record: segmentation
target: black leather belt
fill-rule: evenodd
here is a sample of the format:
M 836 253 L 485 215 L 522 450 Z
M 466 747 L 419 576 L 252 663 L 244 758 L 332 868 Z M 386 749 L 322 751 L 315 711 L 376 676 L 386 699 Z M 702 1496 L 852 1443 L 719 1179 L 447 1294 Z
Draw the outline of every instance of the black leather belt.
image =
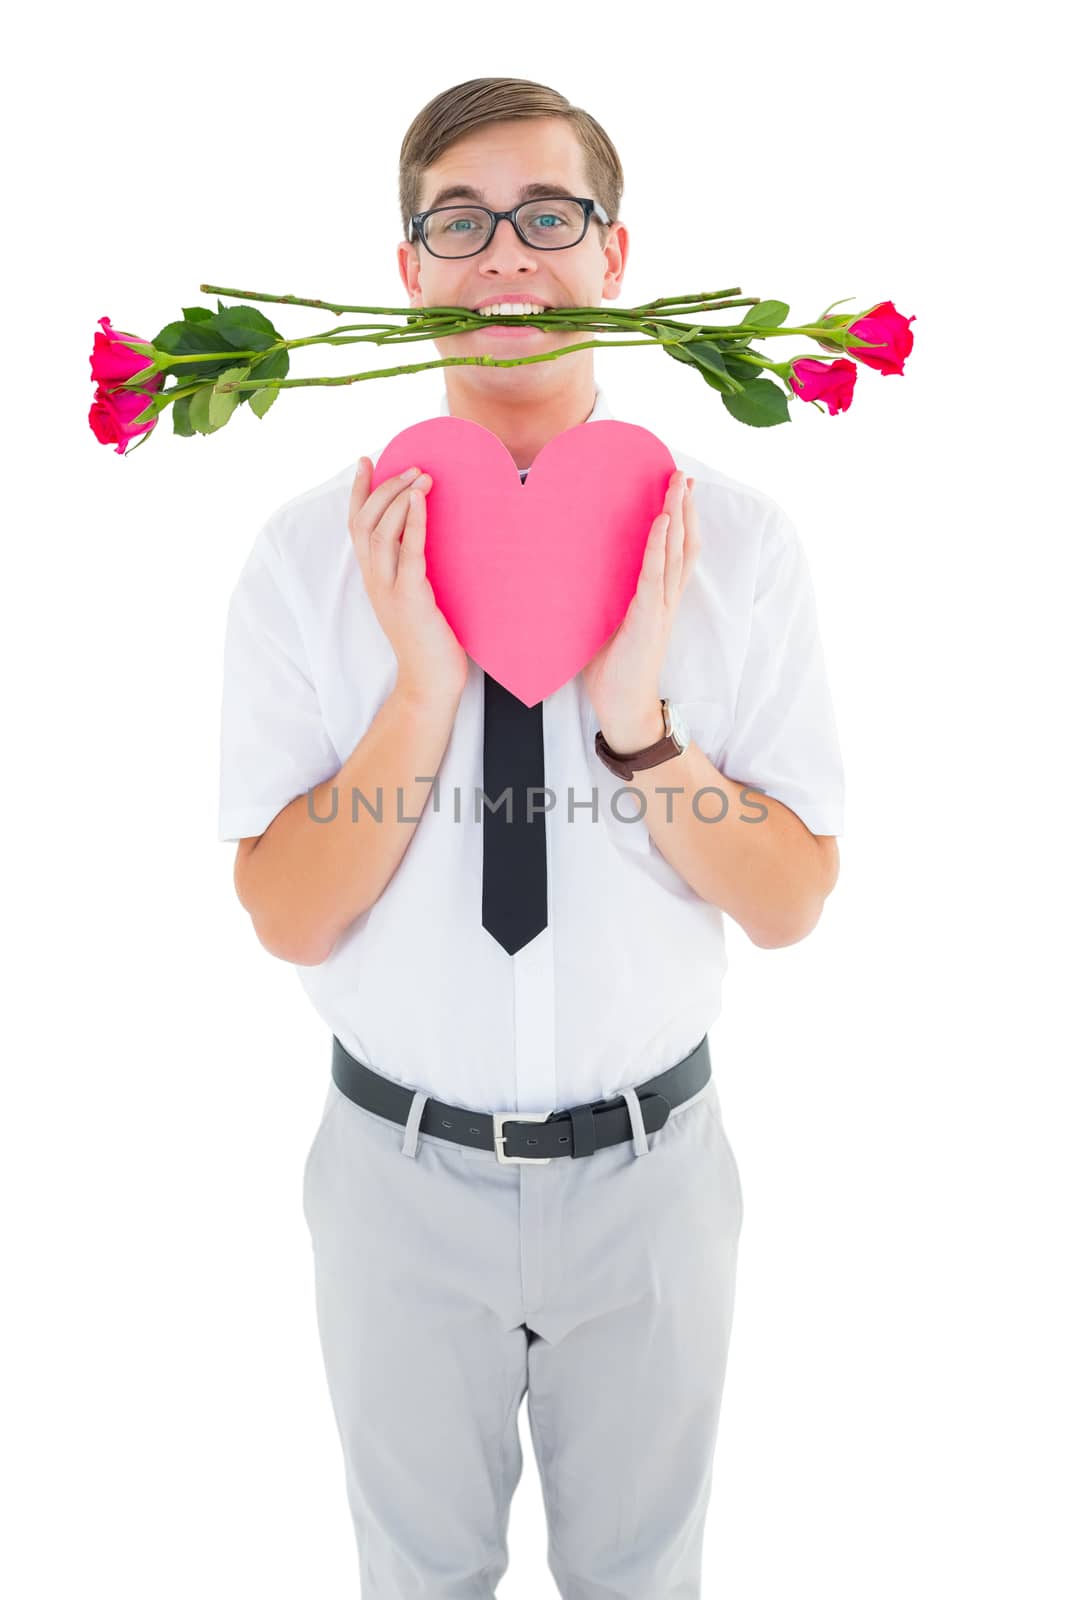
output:
M 551 1112 L 495 1113 L 478 1112 L 427 1098 L 418 1131 L 471 1147 L 494 1151 L 502 1163 L 542 1162 L 557 1156 L 582 1157 L 634 1137 L 626 1098 L 620 1096 Z M 706 1033 L 697 1046 L 677 1064 L 635 1087 L 646 1133 L 662 1129 L 674 1107 L 692 1098 L 711 1078 L 711 1065 Z M 338 1089 L 352 1101 L 405 1127 L 415 1091 L 379 1074 L 352 1056 L 334 1035 L 331 1076 Z

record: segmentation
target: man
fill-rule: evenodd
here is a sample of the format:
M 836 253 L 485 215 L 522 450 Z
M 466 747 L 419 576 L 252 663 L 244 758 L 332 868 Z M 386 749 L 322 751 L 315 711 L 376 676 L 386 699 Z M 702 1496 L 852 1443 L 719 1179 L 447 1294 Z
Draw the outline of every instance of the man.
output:
M 516 1415 L 524 1392 L 544 1491 L 551 1570 L 562 1595 L 673 1599 L 696 1594 L 731 1322 L 742 1197 L 706 1046 L 725 968 L 723 911 L 764 948 L 795 942 L 811 931 L 836 878 L 844 792 L 807 566 L 794 529 L 769 497 L 672 450 L 680 469 L 650 534 L 641 580 L 624 624 L 584 671 L 529 713 L 460 651 L 424 580 L 426 493 L 395 477 L 371 491 L 366 461 L 290 502 L 265 524 L 233 594 L 227 632 L 220 837 L 239 840 L 236 887 L 267 950 L 292 963 L 334 1036 L 332 1082 L 303 1178 L 326 1375 L 342 1445 L 365 1600 L 491 1596 L 505 1567 L 508 1508 L 522 1468 Z M 620 295 L 629 242 L 624 225 L 585 229 L 561 249 L 533 242 L 577 213 L 546 202 L 595 200 L 580 145 L 565 118 L 499 120 L 454 140 L 424 172 L 411 237 L 399 247 L 399 267 L 412 306 L 537 298 L 551 305 L 594 305 Z M 443 411 L 491 430 L 523 473 L 558 432 L 611 416 L 588 351 L 522 367 L 446 367 Z M 532 354 L 574 339 L 530 324 L 510 334 L 491 328 L 438 341 L 441 354 Z M 501 792 L 488 774 L 541 782 L 554 798 L 532 824 L 520 795 L 510 825 L 487 808 Z M 510 214 L 535 183 L 545 208 L 492 219 L 472 206 Z

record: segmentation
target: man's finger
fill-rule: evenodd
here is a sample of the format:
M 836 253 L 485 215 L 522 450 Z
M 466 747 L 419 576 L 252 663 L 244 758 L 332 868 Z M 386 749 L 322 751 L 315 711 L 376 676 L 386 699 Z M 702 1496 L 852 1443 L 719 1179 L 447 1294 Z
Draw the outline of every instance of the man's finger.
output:
M 363 513 L 363 520 L 371 526 L 379 519 L 387 506 L 419 476 L 419 468 L 415 467 L 386 479 L 374 489 L 369 489 L 373 476 L 372 465 L 368 458 L 361 458 L 354 476 L 350 501 L 350 525 L 358 514 Z
M 425 576 L 426 499 L 424 491 L 413 488 L 410 492 L 410 504 L 406 521 L 400 537 L 397 573 L 398 582 L 417 586 Z

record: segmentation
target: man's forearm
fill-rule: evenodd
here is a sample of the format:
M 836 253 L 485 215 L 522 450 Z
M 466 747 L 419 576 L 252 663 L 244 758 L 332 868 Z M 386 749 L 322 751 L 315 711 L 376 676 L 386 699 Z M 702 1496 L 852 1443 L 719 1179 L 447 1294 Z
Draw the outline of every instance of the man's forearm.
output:
M 793 812 L 781 803 L 725 776 L 693 741 L 681 755 L 632 776 L 631 787 L 641 790 L 645 800 L 644 820 L 658 849 L 696 892 L 734 918 L 757 944 L 769 948 L 798 941 L 816 925 L 824 900 L 836 881 L 836 850 L 827 851 Z M 701 789 L 721 791 L 700 794 Z
M 297 797 L 276 816 L 239 869 L 238 895 L 252 918 L 259 939 L 273 955 L 305 966 L 323 962 L 346 927 L 378 899 L 410 844 L 450 738 L 459 700 L 423 703 L 394 688 L 342 768 L 310 793 Z M 353 821 L 353 796 L 357 790 L 357 812 Z

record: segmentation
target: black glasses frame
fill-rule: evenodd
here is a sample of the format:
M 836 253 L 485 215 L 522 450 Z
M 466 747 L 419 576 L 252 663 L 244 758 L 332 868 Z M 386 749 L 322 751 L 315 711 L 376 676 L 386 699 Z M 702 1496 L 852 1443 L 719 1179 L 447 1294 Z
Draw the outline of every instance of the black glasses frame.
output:
M 541 250 L 558 250 L 576 247 L 586 236 L 591 216 L 595 216 L 599 222 L 610 225 L 611 221 L 602 206 L 593 198 L 562 195 L 534 196 L 521 202 L 510 210 L 496 212 L 487 207 L 473 203 L 435 207 L 414 215 L 409 223 L 409 242 L 415 243 L 415 236 L 436 259 L 466 259 L 487 249 L 493 240 L 498 223 L 509 220 L 518 235 L 530 248 Z M 443 255 L 432 250 L 425 237 L 424 223 L 433 211 L 480 209 L 492 218 L 489 236 L 477 250 L 458 255 Z M 536 244 L 525 236 L 517 222 L 517 212 L 529 204 L 549 202 L 554 199 L 567 200 L 580 204 L 584 214 L 582 231 L 578 239 L 558 246 Z

